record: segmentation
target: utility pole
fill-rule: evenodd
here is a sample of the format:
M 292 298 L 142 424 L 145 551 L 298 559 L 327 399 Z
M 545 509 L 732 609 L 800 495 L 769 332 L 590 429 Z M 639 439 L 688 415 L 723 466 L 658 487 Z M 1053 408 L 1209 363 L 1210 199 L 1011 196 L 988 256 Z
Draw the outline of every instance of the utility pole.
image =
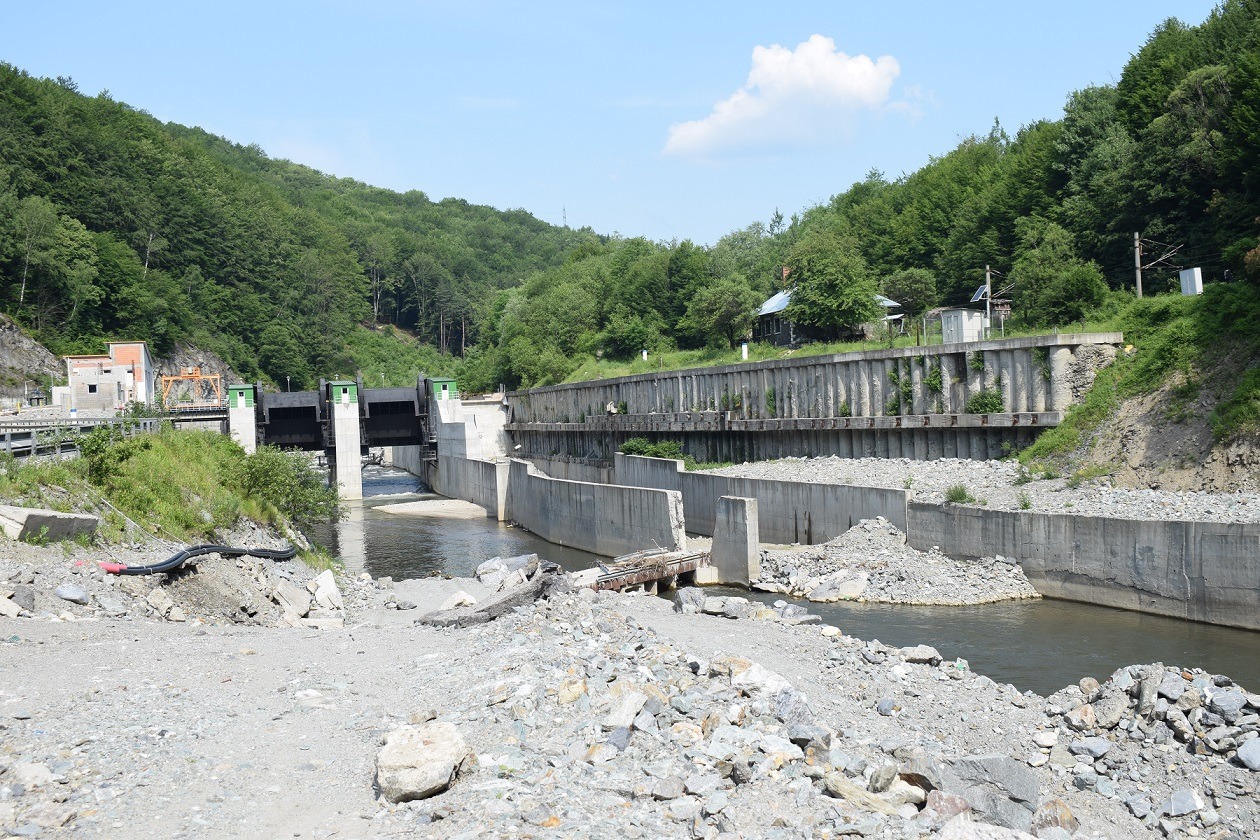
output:
M 1139 232 L 1134 232 L 1134 239 L 1135 274 L 1136 278 L 1136 293 L 1138 298 L 1143 298 L 1142 273 L 1142 261 L 1141 240 Z
M 989 265 L 986 265 L 986 290 L 985 294 L 986 312 L 985 324 L 986 334 L 986 338 L 991 337 L 991 300 L 992 296 L 991 283 L 991 269 Z

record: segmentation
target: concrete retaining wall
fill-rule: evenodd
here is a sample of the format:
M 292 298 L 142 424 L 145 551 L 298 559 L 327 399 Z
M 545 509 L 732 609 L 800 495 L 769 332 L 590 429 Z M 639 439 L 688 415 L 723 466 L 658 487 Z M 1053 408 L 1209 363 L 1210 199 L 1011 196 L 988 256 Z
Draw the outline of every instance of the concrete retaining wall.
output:
M 904 532 L 906 525 L 906 493 L 902 490 L 731 477 L 684 471 L 682 461 L 617 455 L 615 461 L 617 482 L 624 485 L 680 491 L 686 515 L 686 529 L 693 534 L 712 535 L 717 514 L 718 500 L 723 496 L 753 498 L 757 501 L 759 536 L 763 542 L 817 544 L 836 538 L 861 520 L 882 516 Z
M 1260 525 L 1121 519 L 909 503 L 907 541 L 921 551 L 937 546 L 950 557 L 971 558 L 1001 554 L 1018 560 L 1038 592 L 1047 596 L 1260 631 Z
M 605 462 L 593 462 L 585 459 L 566 457 L 544 457 L 531 455 L 523 458 L 531 463 L 541 471 L 550 477 L 576 481 L 582 481 L 605 484 L 614 484 L 614 469 Z
M 548 541 L 606 556 L 615 556 L 654 547 L 681 549 L 686 545 L 681 494 L 675 492 L 570 481 L 547 477 L 527 462 L 515 460 L 510 465 L 506 505 L 508 518 Z
M 630 437 L 677 441 L 697 460 L 742 462 L 791 456 L 902 457 L 923 460 L 953 457 L 987 459 L 1030 444 L 1043 429 L 1059 424 L 1064 411 L 1079 400 L 1099 371 L 1113 360 L 1123 337 L 1118 333 L 1043 336 L 786 359 L 647 374 L 537 388 L 506 394 L 508 429 L 519 457 L 563 457 L 611 461 L 614 451 Z M 1002 408 L 976 413 L 968 408 L 969 399 L 984 392 L 1001 394 Z M 609 404 L 621 413 L 608 415 Z
M 983 390 L 1001 390 L 1007 412 L 1064 411 L 1092 381 L 1093 373 L 1112 359 L 1123 337 L 1118 333 L 1101 334 L 1056 335 L 817 356 L 647 374 L 536 388 L 506 394 L 511 423 L 578 423 L 605 415 L 609 402 L 631 414 L 672 414 L 682 412 L 726 412 L 732 419 L 860 417 L 899 414 L 963 414 L 968 399 Z M 901 392 L 903 382 L 911 399 L 890 412 L 891 403 Z

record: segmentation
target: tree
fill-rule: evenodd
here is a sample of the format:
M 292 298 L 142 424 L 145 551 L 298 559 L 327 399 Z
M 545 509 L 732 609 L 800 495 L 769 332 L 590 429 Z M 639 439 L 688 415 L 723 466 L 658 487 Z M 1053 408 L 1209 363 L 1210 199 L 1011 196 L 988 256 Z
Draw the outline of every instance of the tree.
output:
M 1104 300 L 1108 289 L 1096 264 L 1081 260 L 1076 256 L 1074 243 L 1070 234 L 1057 224 L 1036 217 L 1020 220 L 1017 224 L 1022 247 L 1010 273 L 1025 321 L 1039 325 L 1064 324 L 1083 319 Z
M 915 319 L 937 302 L 936 280 L 932 272 L 921 268 L 910 268 L 902 270 L 884 278 L 882 285 L 884 295 L 900 303 L 907 316 Z
M 821 227 L 807 230 L 788 253 L 787 259 L 790 269 L 789 282 L 793 284 L 792 299 L 784 314 L 795 322 L 814 326 L 830 332 L 845 330 L 873 319 L 880 311 L 875 299 L 876 283 L 852 240 L 843 236 L 833 227 Z
M 739 338 L 747 334 L 754 322 L 755 312 L 760 296 L 750 288 L 742 277 L 735 275 L 728 275 L 721 278 L 712 278 L 696 289 L 679 324 L 681 330 L 698 338 L 705 344 L 711 344 L 724 338 L 729 347 L 733 348 Z
M 18 244 L 22 265 L 19 297 L 18 302 L 19 306 L 24 304 L 30 271 L 33 265 L 37 268 L 45 262 L 54 243 L 58 219 L 56 208 L 51 202 L 41 196 L 28 196 L 19 203 L 15 223 Z

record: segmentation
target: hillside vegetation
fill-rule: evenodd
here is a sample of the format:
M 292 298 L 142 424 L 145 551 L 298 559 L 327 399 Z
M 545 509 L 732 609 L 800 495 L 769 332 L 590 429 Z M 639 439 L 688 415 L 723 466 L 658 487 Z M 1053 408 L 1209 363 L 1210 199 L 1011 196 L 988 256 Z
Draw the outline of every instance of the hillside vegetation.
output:
M 418 367 L 459 376 L 464 391 L 542 384 L 619 369 L 647 348 L 655 365 L 725 360 L 751 327 L 755 305 L 786 283 L 797 289 L 788 316 L 838 338 L 872 313 L 871 295 L 882 290 L 915 317 L 934 305 L 965 302 L 992 267 L 998 290 L 1009 289 L 1013 331 L 1126 323 L 1139 350 L 1130 373 L 1150 387 L 1160 375 L 1216 383 L 1215 429 L 1223 437 L 1255 428 L 1257 346 L 1243 335 L 1223 356 L 1216 344 L 1239 320 L 1256 320 L 1260 259 L 1260 0 L 1227 0 L 1198 26 L 1168 19 L 1137 48 L 1115 84 L 1071 92 L 1060 117 L 1022 127 L 1012 135 L 997 123 L 911 173 L 891 178 L 875 171 L 823 204 L 733 231 L 709 247 L 554 228 L 528 215 L 384 190 L 328 176 L 192 128 L 163 124 L 107 95 L 81 96 L 70 79 L 33 79 L 13 67 L 0 67 L 0 250 L 0 303 L 56 351 L 97 349 L 103 336 L 147 337 L 160 351 L 183 338 L 217 351 L 244 375 L 308 385 L 315 377 L 362 372 L 366 381 L 408 382 Z M 1175 292 L 1177 268 L 1200 265 L 1207 285 L 1235 287 L 1197 301 L 1131 304 L 1135 231 L 1141 234 L 1146 296 Z M 1150 317 L 1151 333 L 1177 331 L 1175 362 L 1147 362 L 1143 323 Z M 1218 331 L 1177 325 L 1210 323 L 1221 300 L 1232 319 Z M 1229 375 L 1214 377 L 1207 368 L 1227 359 Z M 1149 357 L 1168 358 L 1154 343 Z

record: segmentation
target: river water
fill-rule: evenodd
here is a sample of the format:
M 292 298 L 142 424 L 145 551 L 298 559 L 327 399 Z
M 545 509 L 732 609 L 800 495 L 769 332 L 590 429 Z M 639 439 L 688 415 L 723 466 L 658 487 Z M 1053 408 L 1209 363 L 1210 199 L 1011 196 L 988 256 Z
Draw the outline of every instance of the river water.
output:
M 970 607 L 915 607 L 886 605 L 802 603 L 848 635 L 898 646 L 930 644 L 947 658 L 965 658 L 973 671 L 1045 696 L 1088 675 L 1103 680 L 1121 666 L 1159 661 L 1228 675 L 1252 691 L 1260 691 L 1260 634 L 1067 601 L 1039 600 Z M 533 552 L 570 570 L 588 568 L 600 559 L 592 554 L 551 544 L 526 531 L 485 518 L 457 519 L 397 515 L 376 511 L 376 506 L 439 496 L 421 493 L 415 476 L 381 467 L 364 468 L 364 502 L 347 504 L 348 515 L 338 525 L 315 528 L 310 536 L 345 561 L 347 569 L 400 579 L 420 577 L 436 572 L 468 577 L 485 559 Z M 752 597 L 771 603 L 779 596 L 751 592 Z M 741 590 L 720 590 L 714 594 L 751 594 Z

